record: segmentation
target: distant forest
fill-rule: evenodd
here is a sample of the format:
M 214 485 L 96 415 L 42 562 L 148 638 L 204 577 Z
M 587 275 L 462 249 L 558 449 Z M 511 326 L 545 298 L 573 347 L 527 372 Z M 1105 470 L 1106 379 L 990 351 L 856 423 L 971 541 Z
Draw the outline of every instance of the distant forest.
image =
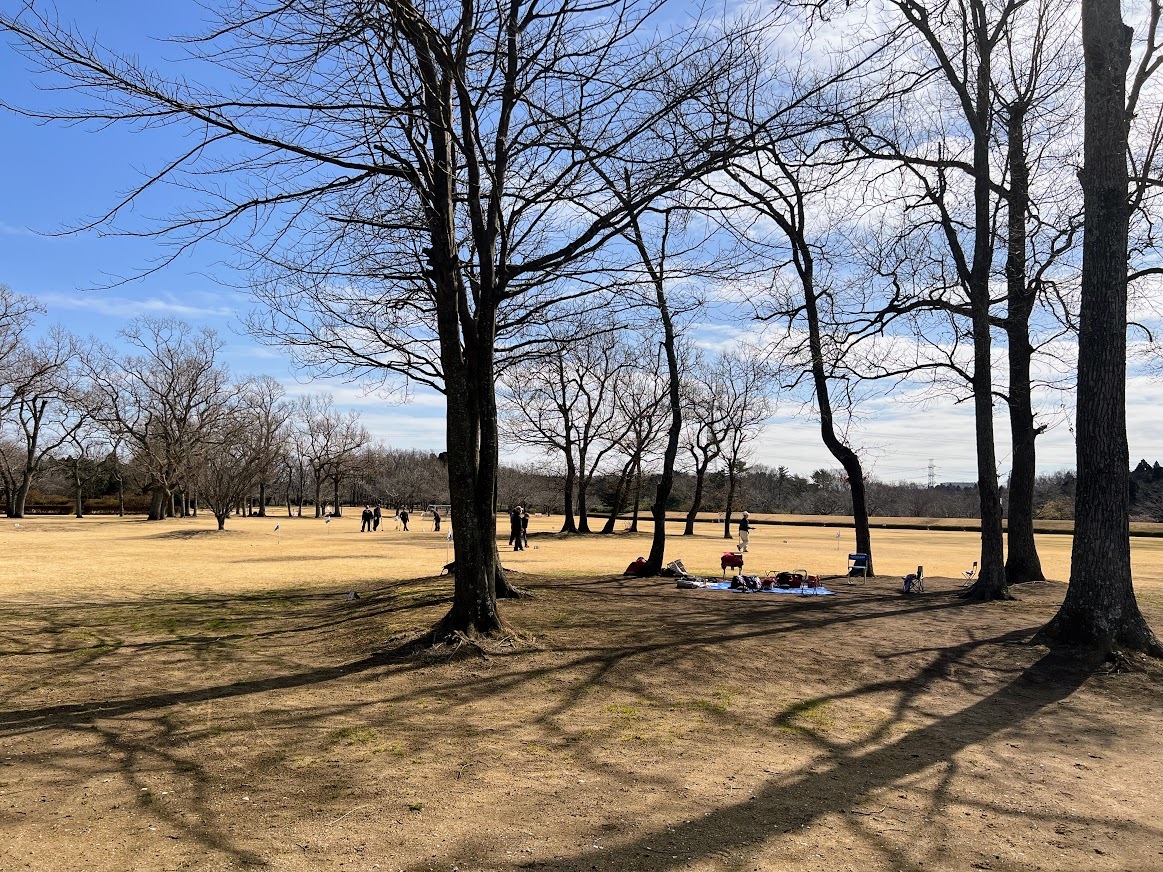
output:
M 340 489 L 344 504 L 352 506 L 374 501 L 390 507 L 406 505 L 415 509 L 448 502 L 446 476 L 441 458 L 428 452 L 375 447 L 354 459 Z M 818 469 L 805 477 L 778 466 L 752 465 L 741 472 L 737 483 L 736 512 L 845 515 L 852 511 L 848 487 L 841 470 Z M 885 517 L 978 517 L 977 493 L 974 485 L 939 484 L 932 488 L 921 484 L 870 480 L 868 490 L 870 515 Z M 502 466 L 498 490 L 501 509 L 520 504 L 537 512 L 561 514 L 564 500 L 564 474 L 546 471 L 543 464 Z M 148 507 L 145 475 L 135 476 L 133 463 L 92 475 L 83 486 L 87 512 L 116 511 L 119 475 L 125 475 L 126 508 L 131 512 L 144 512 Z M 1141 460 L 1131 473 L 1131 520 L 1163 522 L 1163 464 Z M 1035 504 L 1038 519 L 1072 519 L 1076 478 L 1072 472 L 1062 471 L 1037 478 Z M 48 468 L 28 501 L 31 512 L 65 513 L 71 509 L 74 490 L 72 471 L 66 463 Z M 707 474 L 702 507 L 703 512 L 722 512 L 726 503 L 727 476 L 723 472 Z M 595 479 L 593 515 L 608 513 L 619 479 L 614 474 Z M 694 475 L 679 472 L 669 506 L 670 511 L 688 511 L 695 486 Z M 266 514 L 286 513 L 288 483 L 284 480 L 270 489 Z M 300 503 L 313 507 L 310 489 L 291 482 L 291 502 L 296 512 Z M 643 478 L 641 512 L 646 518 L 654 485 L 651 475 Z M 633 513 L 632 498 L 622 512 Z M 1003 506 L 1009 490 L 1002 488 Z

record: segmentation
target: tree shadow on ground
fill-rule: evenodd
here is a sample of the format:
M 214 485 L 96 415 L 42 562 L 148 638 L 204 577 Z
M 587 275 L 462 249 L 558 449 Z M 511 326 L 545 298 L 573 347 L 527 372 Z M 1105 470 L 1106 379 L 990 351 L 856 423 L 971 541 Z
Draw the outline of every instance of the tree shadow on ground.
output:
M 262 713 L 262 725 L 272 736 L 271 757 L 287 756 L 303 734 L 334 733 L 337 724 L 365 724 L 424 741 L 438 724 L 468 724 L 459 741 L 469 748 L 519 728 L 536 730 L 545 747 L 618 784 L 677 789 L 679 773 L 665 769 L 643 773 L 630 761 L 587 746 L 577 715 L 599 687 L 609 700 L 626 696 L 659 709 L 686 704 L 673 693 L 708 658 L 841 629 L 895 668 L 894 676 L 838 683 L 843 688 L 796 702 L 759 725 L 723 705 L 700 710 L 724 730 L 746 736 L 791 735 L 809 744 L 815 756 L 810 765 L 768 781 L 744 801 L 717 806 L 705 817 L 633 838 L 600 853 L 602 868 L 671 869 L 683 863 L 657 851 L 662 844 L 680 844 L 683 858 L 745 849 L 834 813 L 847 813 L 881 789 L 942 763 L 948 767 L 944 784 L 932 793 L 935 806 L 946 802 L 955 754 L 1006 729 L 1018 727 L 1080 687 L 1090 673 L 1051 654 L 1026 667 L 979 669 L 996 687 L 982 696 L 978 680 L 959 677 L 975 655 L 1027 639 L 1037 626 L 964 636 L 959 641 L 910 649 L 877 641 L 876 620 L 899 618 L 928 622 L 938 630 L 964 612 L 984 608 L 967 604 L 950 591 L 914 598 L 867 589 L 858 597 L 806 598 L 690 593 L 629 579 L 603 578 L 564 583 L 532 579 L 539 587 L 557 592 L 523 615 L 545 638 L 545 651 L 499 656 L 453 671 L 417 659 L 402 661 L 379 655 L 349 656 L 351 650 L 392 615 L 423 624 L 445 607 L 448 590 L 433 590 L 430 580 L 379 586 L 357 603 L 338 606 L 335 592 L 285 592 L 234 598 L 240 605 L 261 611 L 262 625 L 216 638 L 221 663 L 246 674 L 228 681 L 194 680 L 162 691 L 160 675 L 137 682 L 149 692 L 117 695 L 121 683 L 79 687 L 82 702 L 14 706 L 0 713 L 0 738 L 30 743 L 25 761 L 68 778 L 91 768 L 103 752 L 115 761 L 124 782 L 141 793 L 143 765 L 165 771 L 182 786 L 182 800 L 150 801 L 148 811 L 206 847 L 247 865 L 265 862 L 255 851 L 238 846 L 215 814 L 204 741 L 233 742 L 255 727 L 237 717 L 196 724 L 193 713 L 226 701 L 225 712 L 236 711 L 243 700 Z M 178 635 L 173 638 L 123 642 L 119 650 L 48 649 L 29 652 L 47 659 L 27 681 L 51 682 L 59 669 L 81 670 L 118 653 L 145 664 L 150 658 L 204 655 L 206 638 Z M 828 704 L 892 696 L 892 714 L 854 743 L 828 739 L 805 719 Z M 971 705 L 934 719 L 920 701 L 936 687 L 960 683 Z M 36 611 L 39 621 L 64 620 L 74 629 L 104 619 L 113 628 L 124 613 L 105 614 L 96 605 L 91 615 L 56 609 Z M 221 610 L 230 598 L 178 596 L 177 611 Z M 597 857 L 589 852 L 554 860 L 554 869 L 591 869 Z M 339 662 L 305 664 L 303 651 L 321 640 Z M 814 654 L 826 675 L 845 665 L 843 650 Z M 477 722 L 481 706 L 492 701 L 501 715 L 486 725 Z M 352 624 L 366 632 L 336 646 L 333 635 Z M 647 615 L 634 602 L 647 596 L 659 607 Z M 353 681 L 376 682 L 374 690 L 353 694 Z M 293 697 L 287 692 L 327 690 L 332 696 Z M 533 699 L 537 707 L 527 715 L 518 713 Z M 19 687 L 3 696 L 7 701 L 24 692 Z M 911 868 L 905 857 L 897 857 L 897 868 Z

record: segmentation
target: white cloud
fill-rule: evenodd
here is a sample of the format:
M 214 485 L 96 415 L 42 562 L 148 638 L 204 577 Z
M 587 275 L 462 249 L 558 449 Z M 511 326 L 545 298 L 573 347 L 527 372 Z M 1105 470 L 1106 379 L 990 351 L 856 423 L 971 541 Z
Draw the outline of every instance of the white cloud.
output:
M 37 294 L 37 298 L 48 309 L 50 317 L 60 310 L 85 311 L 112 318 L 130 319 L 142 315 L 175 316 L 192 320 L 232 318 L 237 314 L 235 308 L 222 304 L 221 297 L 213 293 L 154 296 L 139 299 L 125 296 L 117 296 L 103 291 L 79 291 L 71 294 L 53 292 Z

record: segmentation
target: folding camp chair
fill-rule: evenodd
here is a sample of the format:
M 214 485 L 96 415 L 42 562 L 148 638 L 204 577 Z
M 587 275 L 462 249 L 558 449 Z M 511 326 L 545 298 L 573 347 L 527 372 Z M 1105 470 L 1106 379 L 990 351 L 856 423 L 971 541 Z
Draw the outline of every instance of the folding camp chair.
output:
M 924 577 L 923 566 L 918 566 L 915 575 L 911 574 L 903 577 L 903 591 L 905 594 L 914 593 L 920 593 L 924 592 Z
M 965 580 L 962 587 L 969 587 L 974 581 L 976 577 L 978 568 L 978 562 L 974 561 L 970 569 L 962 572 L 962 574 Z
M 819 595 L 819 587 L 818 583 L 809 581 L 809 574 L 807 570 L 803 568 L 793 570 L 793 574 L 799 576 L 800 580 L 800 595 L 807 595 L 808 590 L 811 589 L 815 595 Z
M 862 579 L 867 579 L 869 558 L 867 554 L 861 553 L 850 553 L 848 556 L 848 564 L 847 575 L 849 584 L 856 584 L 853 580 L 856 576 Z

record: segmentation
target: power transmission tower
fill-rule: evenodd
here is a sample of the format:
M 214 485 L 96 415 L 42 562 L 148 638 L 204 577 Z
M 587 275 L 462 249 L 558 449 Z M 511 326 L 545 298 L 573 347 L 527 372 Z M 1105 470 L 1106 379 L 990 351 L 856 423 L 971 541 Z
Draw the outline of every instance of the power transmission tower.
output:
M 928 465 L 928 474 L 927 476 L 928 488 L 931 489 L 935 487 L 936 466 L 933 458 L 930 458 Z

